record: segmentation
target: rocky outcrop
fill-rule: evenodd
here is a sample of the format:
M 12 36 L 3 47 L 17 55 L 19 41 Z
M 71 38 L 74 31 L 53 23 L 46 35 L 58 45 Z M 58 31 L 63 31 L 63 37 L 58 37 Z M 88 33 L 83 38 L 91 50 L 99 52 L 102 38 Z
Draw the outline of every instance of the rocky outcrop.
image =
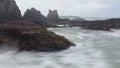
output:
M 88 29 L 97 30 L 101 30 L 110 31 L 111 27 L 111 24 L 108 23 L 103 21 L 86 21 L 82 22 L 80 26 L 83 28 Z
M 106 22 L 111 25 L 111 28 L 118 28 L 116 29 L 120 28 L 120 18 L 112 18 L 114 19 L 110 19 L 103 21 Z
M 42 51 L 56 51 L 63 50 L 69 48 L 69 47 L 75 45 L 69 41 L 65 37 L 58 35 L 54 34 L 56 33 L 51 32 L 46 29 L 41 27 L 41 26 L 36 24 L 32 22 L 24 21 L 13 21 L 15 22 L 3 23 L 5 24 L 0 24 L 0 38 L 3 38 L 1 39 L 0 40 L 0 45 L 1 43 L 0 47 L 8 46 L 13 47 L 18 47 L 18 50 L 21 51 L 25 50 L 26 51 L 39 51 L 37 52 Z
M 53 10 L 53 11 L 49 9 L 49 12 L 47 16 L 47 20 L 51 20 L 54 21 L 55 20 L 59 20 L 60 19 L 58 14 L 57 10 Z
M 16 4 L 15 0 L 0 0 L 0 21 L 8 21 L 17 20 L 21 19 L 21 13 L 17 5 Z
M 23 17 L 23 20 L 26 20 L 33 21 L 38 24 L 43 25 L 47 25 L 45 16 L 42 15 L 41 12 L 34 8 L 30 8 L 32 9 L 27 9 Z
M 110 31 L 112 29 L 119 29 L 120 27 L 120 18 L 115 18 L 111 19 L 103 20 L 89 21 L 77 22 L 79 24 L 76 24 L 83 28 L 87 29 L 98 30 L 105 30 Z M 73 21 L 72 23 L 74 23 Z
M 48 27 L 59 27 L 59 25 L 67 25 L 68 24 L 70 20 L 69 19 L 65 19 L 59 18 L 59 14 L 58 14 L 57 10 L 50 10 L 49 8 L 49 12 L 47 16 L 47 23 L 52 24 Z

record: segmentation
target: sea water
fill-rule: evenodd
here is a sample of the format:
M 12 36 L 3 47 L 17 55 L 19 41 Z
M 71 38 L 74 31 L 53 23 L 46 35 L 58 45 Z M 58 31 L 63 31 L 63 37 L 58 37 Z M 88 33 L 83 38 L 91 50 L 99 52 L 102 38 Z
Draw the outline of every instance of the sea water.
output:
M 53 52 L 41 52 L 37 53 L 31 52 L 19 52 L 19 53 L 12 49 L 12 50 L 5 48 L 0 51 L 0 68 L 120 68 L 120 30 L 112 30 L 113 32 L 106 31 L 88 30 L 77 28 L 48 28 L 48 30 L 52 31 L 60 35 L 62 35 L 69 39 L 71 41 L 75 43 L 77 45 L 74 47 L 72 47 L 68 49 L 63 51 Z

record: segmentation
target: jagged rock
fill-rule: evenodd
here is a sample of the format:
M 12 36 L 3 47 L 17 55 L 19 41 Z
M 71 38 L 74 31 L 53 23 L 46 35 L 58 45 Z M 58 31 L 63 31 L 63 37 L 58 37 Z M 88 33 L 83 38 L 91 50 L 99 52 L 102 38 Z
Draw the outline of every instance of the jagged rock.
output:
M 42 15 L 40 11 L 39 11 L 34 8 L 30 8 L 32 9 L 27 9 L 23 17 L 23 20 L 35 21 L 33 22 L 43 25 L 47 25 L 45 16 Z
M 48 12 L 47 19 L 50 20 L 59 20 L 60 19 L 58 14 L 57 10 L 53 10 L 53 11 L 49 9 L 49 14 Z
M 69 40 L 62 36 L 58 35 L 56 35 L 56 34 L 52 32 L 47 30 L 48 29 L 43 28 L 39 25 L 36 24 L 32 22 L 24 21 L 15 21 L 13 22 L 12 22 L 0 24 L 0 38 L 3 38 L 1 39 L 0 40 L 0 45 L 1 43 L 0 47 L 8 46 L 13 47 L 18 47 L 18 50 L 21 51 L 33 51 L 31 50 L 36 51 L 57 51 L 66 49 L 73 45 L 75 45 L 69 41 Z
M 17 5 L 16 4 L 15 0 L 0 0 L 0 21 L 6 21 L 17 20 L 21 19 L 21 13 Z

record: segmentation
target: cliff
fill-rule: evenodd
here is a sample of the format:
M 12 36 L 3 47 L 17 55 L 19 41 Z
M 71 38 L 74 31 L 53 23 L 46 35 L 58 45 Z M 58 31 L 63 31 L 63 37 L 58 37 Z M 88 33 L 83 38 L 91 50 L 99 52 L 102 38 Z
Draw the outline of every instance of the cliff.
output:
M 17 20 L 21 19 L 21 13 L 17 5 L 16 6 L 16 2 L 13 0 L 0 0 L 0 21 L 8 21 Z

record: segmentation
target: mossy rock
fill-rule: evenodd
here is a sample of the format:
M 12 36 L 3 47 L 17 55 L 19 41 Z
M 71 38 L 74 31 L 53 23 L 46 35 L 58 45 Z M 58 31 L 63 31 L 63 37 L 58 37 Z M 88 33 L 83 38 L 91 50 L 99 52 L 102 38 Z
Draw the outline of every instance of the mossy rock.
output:
M 18 28 L 14 26 L 16 25 L 12 25 L 15 27 L 0 27 L 0 38 L 4 38 L 2 39 L 0 39 L 0 44 L 8 44 L 9 47 L 9 44 L 13 44 L 13 48 L 14 46 L 19 48 L 17 49 L 20 51 L 24 50 L 27 51 L 56 51 L 63 50 L 69 48 L 69 47 L 75 45 L 63 36 L 58 35 L 53 32 L 49 31 L 48 30 L 44 28 L 39 28 L 41 27 L 37 28 L 30 28 L 27 26 L 27 28 L 23 28 L 26 27 L 25 24 L 22 28 Z

